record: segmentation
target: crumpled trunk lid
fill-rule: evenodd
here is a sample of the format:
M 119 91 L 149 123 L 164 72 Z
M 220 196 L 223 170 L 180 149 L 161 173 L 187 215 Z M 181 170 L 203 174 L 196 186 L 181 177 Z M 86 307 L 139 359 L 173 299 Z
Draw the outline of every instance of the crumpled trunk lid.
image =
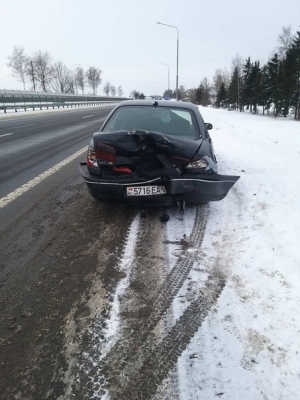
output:
M 120 131 L 108 133 L 104 133 L 100 132 L 93 135 L 94 144 L 96 150 L 98 144 L 103 143 L 112 146 L 116 152 L 116 159 L 114 163 L 115 166 L 135 164 L 139 164 L 147 160 L 154 160 L 158 154 L 162 154 L 166 156 L 168 160 L 177 165 L 184 166 L 188 164 L 194 157 L 202 143 L 203 139 L 189 139 L 155 132 L 149 132 L 138 130 L 134 132 Z

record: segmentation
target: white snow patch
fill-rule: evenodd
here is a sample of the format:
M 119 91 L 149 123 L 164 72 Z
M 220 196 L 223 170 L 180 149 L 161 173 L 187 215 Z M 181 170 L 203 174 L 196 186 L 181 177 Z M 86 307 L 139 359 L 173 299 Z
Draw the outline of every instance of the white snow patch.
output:
M 300 127 L 299 122 L 200 107 L 204 120 L 215 125 L 211 133 L 214 144 L 221 174 L 241 175 L 240 179 L 223 202 L 210 203 L 210 214 L 202 247 L 203 253 L 198 266 L 195 264 L 188 279 L 175 300 L 175 313 L 177 319 L 186 307 L 191 290 L 187 291 L 188 286 L 197 292 L 205 280 L 205 274 L 201 273 L 201 262 L 210 268 L 215 264 L 224 269 L 228 277 L 227 284 L 220 297 L 217 304 L 178 361 L 180 399 L 212 398 L 257 400 L 298 399 L 300 390 L 300 315 L 299 311 L 300 291 L 300 252 L 299 248 L 300 182 L 298 174 L 300 169 Z
M 168 214 L 170 215 L 170 219 L 166 225 L 166 239 L 168 242 L 168 258 L 170 262 L 169 265 L 169 270 L 171 271 L 175 264 L 177 260 L 178 254 L 182 253 L 182 246 L 178 243 L 182 240 L 188 240 L 192 232 L 193 227 L 196 214 L 196 207 L 190 207 L 185 209 L 185 213 L 182 215 L 180 214 L 178 209 L 172 207 L 168 209 Z
M 103 343 L 104 344 L 101 350 L 101 354 L 100 361 L 115 344 L 118 338 L 118 333 L 120 322 L 120 299 L 129 285 L 129 279 L 131 271 L 132 270 L 135 257 L 135 246 L 139 229 L 140 221 L 140 217 L 138 214 L 133 221 L 130 227 L 126 243 L 124 250 L 122 259 L 120 261 L 119 267 L 118 269 L 126 274 L 125 278 L 121 279 L 116 289 L 109 318 L 107 321 L 107 328 L 103 332 L 105 338 Z

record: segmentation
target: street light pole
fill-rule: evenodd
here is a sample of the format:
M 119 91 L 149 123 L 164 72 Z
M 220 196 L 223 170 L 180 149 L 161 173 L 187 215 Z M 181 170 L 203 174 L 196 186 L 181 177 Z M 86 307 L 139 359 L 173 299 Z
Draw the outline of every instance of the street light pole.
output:
M 79 64 L 72 65 L 71 68 L 71 74 L 73 79 L 74 91 L 75 93 L 75 85 L 76 87 L 75 82 L 74 75 L 72 69 L 73 67 L 81 65 L 81 63 L 77 63 Z M 76 90 L 77 92 L 77 87 Z
M 176 98 L 177 102 L 179 100 L 178 85 L 178 69 L 179 51 L 179 31 L 177 27 L 175 26 L 174 26 L 159 22 L 156 23 L 162 25 L 167 26 L 173 28 L 177 30 L 177 66 L 176 83 Z
M 168 67 L 168 92 L 170 92 L 170 86 L 169 71 L 169 65 L 165 63 L 160 63 L 158 64 L 164 65 Z

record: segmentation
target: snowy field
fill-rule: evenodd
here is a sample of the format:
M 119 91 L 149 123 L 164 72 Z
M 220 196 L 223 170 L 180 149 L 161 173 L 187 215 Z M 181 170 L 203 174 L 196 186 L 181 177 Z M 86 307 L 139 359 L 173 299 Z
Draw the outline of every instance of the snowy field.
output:
M 211 399 L 215 398 L 243 400 L 289 400 L 300 399 L 300 247 L 299 243 L 300 187 L 300 123 L 295 121 L 199 107 L 204 120 L 213 124 L 214 128 L 211 133 L 219 165 L 219 173 L 242 176 L 225 200 L 209 205 L 209 216 L 203 246 L 202 261 L 195 265 L 189 277 L 189 284 L 199 288 L 204 282 L 197 278 L 197 271 L 201 270 L 201 262 L 205 263 L 204 268 L 220 268 L 227 276 L 227 283 L 216 305 L 178 361 L 180 399 Z M 174 305 L 175 318 L 179 318 L 189 292 L 183 286 Z M 168 229 L 173 237 L 171 220 Z

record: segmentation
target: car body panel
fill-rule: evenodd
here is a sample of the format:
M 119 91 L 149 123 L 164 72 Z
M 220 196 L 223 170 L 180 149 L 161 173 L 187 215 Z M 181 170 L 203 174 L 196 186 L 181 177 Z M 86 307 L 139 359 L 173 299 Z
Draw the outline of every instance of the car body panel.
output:
M 215 174 L 216 175 L 209 175 L 199 174 L 192 177 L 183 175 L 179 178 L 158 177 L 151 179 L 145 179 L 136 177 L 119 179 L 115 179 L 114 181 L 108 180 L 89 174 L 86 163 L 80 163 L 80 172 L 92 196 L 101 200 L 121 201 L 125 203 L 140 205 L 171 205 L 179 200 L 183 200 L 189 203 L 196 203 L 222 200 L 227 194 L 230 189 L 240 177 Z M 127 197 L 125 191 L 127 186 L 144 186 L 149 185 L 165 186 L 166 190 L 166 195 L 133 197 Z
M 203 142 L 203 138 L 193 139 L 185 139 L 174 136 L 152 132 L 138 130 L 133 133 L 122 131 L 107 133 L 98 132 L 93 135 L 95 149 L 97 149 L 97 144 L 100 143 L 110 144 L 116 149 L 116 159 L 114 163 L 116 165 L 120 165 L 126 163 L 130 164 L 139 162 L 143 157 L 142 152 L 143 152 L 142 145 L 146 146 L 148 144 L 156 154 L 162 153 L 169 157 L 177 157 L 186 166 L 194 157 Z

